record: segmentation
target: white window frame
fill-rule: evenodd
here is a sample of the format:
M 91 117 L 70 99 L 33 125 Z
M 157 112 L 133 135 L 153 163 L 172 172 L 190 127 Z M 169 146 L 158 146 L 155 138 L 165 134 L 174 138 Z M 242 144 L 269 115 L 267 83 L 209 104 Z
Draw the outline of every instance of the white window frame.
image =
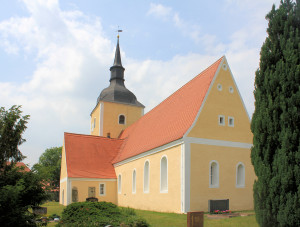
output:
M 136 194 L 136 169 L 133 169 L 132 176 L 132 194 Z
M 225 126 L 225 116 L 223 115 L 218 115 L 218 124 L 222 126 Z M 223 119 L 223 123 L 220 122 L 221 117 Z
M 214 160 L 212 160 L 211 162 L 210 160 L 209 167 L 209 188 L 219 188 L 219 165 L 218 161 Z M 217 168 L 216 175 L 217 173 L 216 177 L 215 175 L 217 183 L 216 184 L 212 184 L 212 178 L 211 167 L 213 163 L 216 163 Z
M 217 89 L 220 91 L 222 91 L 222 85 L 221 84 L 217 84 Z
M 126 118 L 125 114 L 119 114 L 118 119 L 118 124 L 121 125 L 126 125 Z M 124 124 L 120 124 L 120 116 L 124 116 Z
M 228 119 L 228 126 L 230 127 L 234 127 L 234 117 L 229 116 Z M 232 124 L 230 124 L 230 120 L 232 120 Z
M 236 166 L 236 188 L 244 188 L 245 186 L 245 174 L 246 176 L 245 171 L 245 166 L 243 162 L 239 162 Z M 241 164 L 243 167 L 242 184 L 238 184 L 238 168 Z
M 146 160 L 144 164 L 144 168 L 143 181 L 143 192 L 145 193 L 149 193 L 150 191 L 150 161 L 148 160 Z M 146 175 L 145 170 L 146 164 L 148 161 L 148 174 L 147 178 L 148 182 L 147 181 L 148 185 L 148 188 L 145 188 L 146 184 L 146 180 L 145 177 Z
M 106 196 L 106 183 L 99 183 L 99 195 L 102 196 Z M 103 191 L 104 191 L 102 195 L 101 192 L 101 185 L 103 185 Z
M 232 93 L 234 92 L 234 88 L 231 86 L 229 86 L 229 92 Z
M 122 176 L 120 173 L 118 176 L 118 183 L 117 181 L 118 185 L 118 194 L 121 194 L 122 192 Z
M 160 193 L 168 193 L 168 159 L 166 155 L 164 155 L 161 157 L 160 164 Z M 163 189 L 162 186 L 162 161 L 165 157 L 166 163 L 166 188 Z

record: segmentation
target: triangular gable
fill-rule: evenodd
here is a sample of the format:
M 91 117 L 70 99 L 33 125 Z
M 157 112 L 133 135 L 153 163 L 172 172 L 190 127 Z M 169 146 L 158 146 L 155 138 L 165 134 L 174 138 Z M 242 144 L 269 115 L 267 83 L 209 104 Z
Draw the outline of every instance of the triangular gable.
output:
M 198 113 L 206 94 L 223 58 L 223 57 L 217 61 L 182 87 L 145 115 L 139 120 L 128 128 L 122 133 L 121 138 L 125 139 L 125 143 L 120 152 L 114 161 L 116 163 L 144 152 L 182 138 L 186 132 L 192 125 Z
M 240 142 L 251 143 L 252 141 L 252 135 L 250 129 L 250 119 L 240 93 L 225 56 L 224 56 L 216 72 L 197 115 L 193 123 L 189 129 L 185 134 L 185 137 L 194 137 L 219 140 L 223 140 Z M 220 127 L 218 120 L 218 116 L 224 116 L 224 127 Z M 234 122 L 238 123 L 231 126 L 228 125 L 229 118 L 233 118 Z M 219 90 L 218 86 L 221 86 Z
M 106 178 L 104 179 L 116 178 L 115 170 L 112 164 L 112 161 L 116 156 L 119 151 L 122 144 L 124 140 L 118 139 L 112 139 L 104 137 L 76 134 L 69 133 L 65 133 L 64 138 L 67 172 L 68 177 L 85 178 Z

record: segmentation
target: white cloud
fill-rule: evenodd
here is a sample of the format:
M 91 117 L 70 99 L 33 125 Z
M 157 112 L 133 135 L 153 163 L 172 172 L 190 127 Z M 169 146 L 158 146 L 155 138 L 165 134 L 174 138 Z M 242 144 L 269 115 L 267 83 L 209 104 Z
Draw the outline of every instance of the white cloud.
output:
M 163 6 L 162 4 L 157 4 L 151 3 L 150 5 L 150 9 L 148 10 L 147 15 L 152 15 L 158 18 L 164 19 L 165 20 L 169 18 L 172 12 L 172 8 L 170 7 Z

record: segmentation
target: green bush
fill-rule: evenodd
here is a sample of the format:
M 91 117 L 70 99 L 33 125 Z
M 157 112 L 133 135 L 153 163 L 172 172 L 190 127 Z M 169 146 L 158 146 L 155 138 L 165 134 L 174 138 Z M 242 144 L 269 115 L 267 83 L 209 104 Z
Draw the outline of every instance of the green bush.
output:
M 111 203 L 105 202 L 80 202 L 76 203 L 73 203 L 67 206 L 64 210 L 62 214 L 62 218 L 60 222 L 57 226 L 103 226 L 110 225 L 116 227 L 116 226 L 129 227 L 148 227 L 149 225 L 145 220 L 141 218 L 136 215 L 134 210 L 130 208 L 120 208 L 115 205 Z

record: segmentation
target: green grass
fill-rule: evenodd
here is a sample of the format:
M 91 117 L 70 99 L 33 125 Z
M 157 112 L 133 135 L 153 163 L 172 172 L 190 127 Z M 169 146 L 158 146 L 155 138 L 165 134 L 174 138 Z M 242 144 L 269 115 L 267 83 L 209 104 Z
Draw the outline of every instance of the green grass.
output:
M 149 211 L 140 210 L 136 210 L 137 215 L 142 217 L 147 220 L 151 227 L 185 227 L 187 224 L 187 215 L 185 214 L 165 213 Z M 255 215 L 251 216 L 230 218 L 226 219 L 208 219 L 205 215 L 204 224 L 205 227 L 258 227 L 255 217 Z M 61 216 L 63 210 L 66 206 L 61 205 L 57 202 L 49 202 L 42 205 L 43 207 L 47 207 L 47 216 L 54 214 Z M 55 226 L 57 223 L 49 223 L 48 226 Z M 243 211 L 243 213 L 253 213 L 253 211 Z

